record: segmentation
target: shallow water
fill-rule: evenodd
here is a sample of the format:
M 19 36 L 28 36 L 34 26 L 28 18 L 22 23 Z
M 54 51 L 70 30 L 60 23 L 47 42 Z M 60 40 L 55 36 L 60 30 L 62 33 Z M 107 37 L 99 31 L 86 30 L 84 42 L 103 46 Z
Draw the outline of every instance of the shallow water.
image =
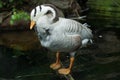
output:
M 64 77 L 56 73 L 56 71 L 54 71 L 49 68 L 49 64 L 53 62 L 55 54 L 50 54 L 51 52 L 48 53 L 48 50 L 44 49 L 39 50 L 27 51 L 21 51 L 8 48 L 4 46 L 0 46 L 0 80 L 39 80 L 66 80 Z M 82 49 L 77 52 L 75 61 L 73 69 L 71 74 L 75 80 L 119 80 L 120 72 L 120 51 L 119 49 L 115 49 L 115 50 L 110 47 L 107 46 L 110 45 L 114 45 L 112 44 L 108 44 L 108 42 L 103 43 L 104 40 L 103 40 L 96 42 L 96 43 L 88 48 Z M 61 58 L 64 65 L 67 66 L 68 66 L 69 61 L 69 57 L 68 54 L 61 54 Z M 120 40 L 119 43 L 117 47 L 120 46 Z M 104 46 L 106 45 L 107 47 Z M 112 51 L 109 51 L 110 50 Z

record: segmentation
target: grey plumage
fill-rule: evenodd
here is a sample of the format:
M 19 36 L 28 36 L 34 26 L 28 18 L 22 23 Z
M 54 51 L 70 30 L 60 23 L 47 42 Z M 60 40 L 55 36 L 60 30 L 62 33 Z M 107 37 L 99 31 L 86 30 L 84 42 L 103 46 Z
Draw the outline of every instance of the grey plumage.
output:
M 38 37 L 43 37 L 40 40 L 42 45 L 53 51 L 67 52 L 71 52 L 74 51 L 79 48 L 82 44 L 82 40 L 87 39 L 91 39 L 92 37 L 92 33 L 90 29 L 85 26 L 84 26 L 81 24 L 73 20 L 63 18 L 59 18 L 59 21 L 55 22 L 57 23 L 54 23 L 51 25 L 42 26 L 37 29 L 38 33 Z M 48 32 L 45 30 L 48 30 L 49 28 L 49 31 Z M 49 32 L 49 35 L 48 33 Z
M 74 56 L 77 50 L 82 47 L 87 45 L 86 44 L 90 41 L 89 40 L 91 41 L 92 35 L 93 37 L 92 32 L 87 26 L 87 25 L 82 24 L 74 20 L 63 18 L 58 14 L 57 15 L 58 11 L 54 6 L 50 4 L 48 5 L 49 4 L 45 5 L 37 6 L 34 11 L 34 8 L 31 13 L 31 23 L 30 28 L 31 30 L 36 23 L 35 31 L 36 31 L 42 46 L 43 46 L 53 51 L 57 52 L 56 55 L 56 62 L 50 65 L 51 68 L 53 69 L 57 69 L 61 67 L 61 65 L 59 57 L 59 52 L 69 52 L 71 57 L 70 58 L 70 64 L 68 68 L 62 68 L 57 71 L 60 73 L 65 75 L 70 73 L 74 60 Z
M 63 18 L 55 15 L 57 14 L 56 10 L 54 10 L 54 7 L 50 7 L 49 5 L 42 5 L 41 7 L 41 11 L 38 9 L 40 9 L 38 5 L 38 7 L 36 7 L 36 11 L 38 11 L 35 18 L 33 17 L 31 17 L 31 19 L 35 19 L 36 23 L 36 30 L 42 46 L 43 46 L 53 51 L 66 52 L 73 52 L 75 51 L 82 46 L 87 44 L 87 42 L 91 39 L 93 35 L 92 36 L 92 31 L 86 26 L 74 20 Z M 48 10 L 49 10 L 53 13 L 51 14 L 49 14 L 45 15 Z M 55 23 L 54 20 L 55 18 L 59 18 L 58 19 Z M 31 16 L 36 12 L 32 11 L 31 14 Z

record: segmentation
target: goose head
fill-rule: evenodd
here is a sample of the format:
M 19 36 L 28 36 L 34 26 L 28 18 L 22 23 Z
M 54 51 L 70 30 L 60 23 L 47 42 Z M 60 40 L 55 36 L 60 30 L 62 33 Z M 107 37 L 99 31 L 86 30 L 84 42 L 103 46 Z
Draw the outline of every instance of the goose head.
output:
M 32 29 L 38 20 L 39 22 L 39 19 L 47 19 L 48 23 L 52 23 L 56 21 L 58 21 L 59 18 L 58 17 L 57 8 L 54 6 L 50 4 L 43 4 L 45 5 L 40 5 L 34 8 L 31 12 L 30 16 L 31 18 L 30 17 L 31 20 L 30 29 Z

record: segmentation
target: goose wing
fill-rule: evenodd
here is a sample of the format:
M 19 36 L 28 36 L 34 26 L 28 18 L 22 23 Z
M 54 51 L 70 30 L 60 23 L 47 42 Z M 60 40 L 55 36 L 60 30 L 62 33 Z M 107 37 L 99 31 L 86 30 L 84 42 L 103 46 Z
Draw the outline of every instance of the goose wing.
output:
M 76 21 L 69 19 L 64 19 L 66 20 L 62 23 L 64 23 L 64 27 L 65 33 L 72 35 L 73 35 L 77 34 L 81 36 L 82 39 L 91 38 L 92 38 L 93 34 L 92 36 L 92 31 L 86 26 Z

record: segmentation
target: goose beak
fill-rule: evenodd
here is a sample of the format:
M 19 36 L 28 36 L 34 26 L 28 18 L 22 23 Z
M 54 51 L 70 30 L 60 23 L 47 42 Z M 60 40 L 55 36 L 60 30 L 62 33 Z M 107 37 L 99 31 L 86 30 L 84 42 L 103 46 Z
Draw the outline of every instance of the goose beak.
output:
M 35 23 L 35 21 L 31 21 L 30 25 L 30 29 L 32 29 L 34 27 Z

